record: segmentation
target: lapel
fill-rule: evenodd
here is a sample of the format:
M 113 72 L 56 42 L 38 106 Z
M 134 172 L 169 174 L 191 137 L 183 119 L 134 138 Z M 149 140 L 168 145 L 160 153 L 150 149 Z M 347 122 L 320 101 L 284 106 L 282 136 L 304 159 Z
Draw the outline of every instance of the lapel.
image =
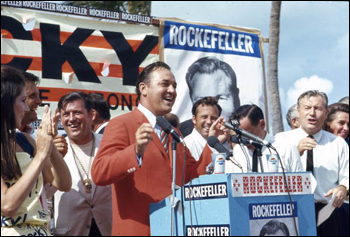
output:
M 169 162 L 169 158 L 167 153 L 163 146 L 163 145 L 160 140 L 156 133 L 152 133 L 153 140 L 150 143 L 154 144 L 161 152 L 163 156 L 163 158 L 167 159 Z M 136 109 L 132 111 L 132 112 L 135 118 L 135 122 L 136 120 L 139 125 L 136 127 L 140 127 L 143 123 L 149 123 L 148 119 L 146 117 L 140 110 Z M 171 152 L 171 146 L 172 138 L 170 134 L 169 135 L 169 141 L 168 139 L 169 147 L 169 155 Z

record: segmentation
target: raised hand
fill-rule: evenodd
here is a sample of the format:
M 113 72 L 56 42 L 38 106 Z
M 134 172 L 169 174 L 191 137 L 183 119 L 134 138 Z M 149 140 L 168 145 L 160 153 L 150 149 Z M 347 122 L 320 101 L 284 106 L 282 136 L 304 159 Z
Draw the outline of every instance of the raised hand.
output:
M 228 139 L 229 135 L 229 129 L 227 129 L 224 125 L 225 122 L 224 118 L 220 117 L 212 124 L 209 130 L 209 137 L 212 136 L 216 136 L 220 142 L 221 143 Z
M 307 137 L 303 139 L 299 142 L 299 143 L 297 147 L 299 151 L 300 155 L 301 156 L 302 156 L 305 150 L 311 150 L 316 147 L 317 144 L 315 140 L 311 138 Z
M 152 134 L 154 131 L 154 130 L 151 124 L 145 123 L 140 126 L 135 135 L 136 137 L 135 149 L 136 153 L 138 156 L 142 156 L 147 146 L 151 140 L 153 140 Z
M 40 159 L 46 159 L 51 156 L 50 155 L 52 150 L 53 142 L 53 137 L 54 133 L 52 123 L 53 125 L 53 122 L 51 116 L 51 112 L 50 108 L 46 105 L 44 108 L 44 112 L 42 118 L 41 124 L 38 128 L 36 142 L 36 152 L 39 156 Z

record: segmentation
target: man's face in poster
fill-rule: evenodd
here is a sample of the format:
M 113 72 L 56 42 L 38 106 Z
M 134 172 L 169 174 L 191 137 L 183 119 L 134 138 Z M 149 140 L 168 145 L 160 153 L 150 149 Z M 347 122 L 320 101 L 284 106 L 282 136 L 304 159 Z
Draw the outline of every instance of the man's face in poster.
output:
M 235 110 L 234 105 L 234 101 L 233 92 L 230 91 L 231 85 L 231 78 L 229 78 L 223 70 L 219 69 L 210 74 L 197 72 L 193 76 L 194 85 L 191 97 L 193 103 L 204 97 L 209 96 L 213 97 L 218 99 L 218 104 L 222 107 L 222 112 L 221 116 L 227 119 L 232 113 Z

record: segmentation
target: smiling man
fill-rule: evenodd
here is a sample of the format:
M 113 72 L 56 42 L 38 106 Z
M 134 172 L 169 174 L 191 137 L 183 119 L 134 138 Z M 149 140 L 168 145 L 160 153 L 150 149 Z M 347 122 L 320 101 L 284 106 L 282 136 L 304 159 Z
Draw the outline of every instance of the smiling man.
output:
M 160 127 L 156 122 L 156 117 L 168 114 L 171 110 L 177 96 L 176 89 L 177 84 L 169 66 L 161 61 L 146 66 L 139 76 L 136 86 L 136 92 L 140 100 L 138 107 L 131 112 L 112 119 L 106 127 L 99 152 L 93 164 L 92 175 L 94 182 L 98 185 L 113 185 L 113 226 L 112 235 L 133 236 L 150 235 L 149 204 L 158 202 L 171 195 L 172 169 L 172 150 L 171 143 L 173 139 L 170 135 L 164 135 Z M 205 173 L 205 168 L 211 161 L 211 151 L 207 144 L 198 163 L 181 142 L 177 147 L 176 168 L 176 182 L 177 186 L 182 186 L 182 172 L 186 166 L 185 183 Z M 210 134 L 215 135 L 217 127 L 212 126 Z M 186 163 L 184 163 L 184 155 L 186 151 L 187 156 Z M 215 125 L 220 125 L 218 120 Z
M 31 73 L 26 72 L 22 72 L 25 79 L 26 87 L 26 92 L 27 96 L 26 99 L 26 103 L 29 109 L 25 114 L 22 120 L 21 131 L 30 134 L 34 133 L 33 132 L 33 128 L 29 125 L 32 123 L 37 121 L 38 119 L 36 111 L 38 107 L 39 106 L 40 106 L 42 102 L 39 96 L 39 91 L 37 87 L 40 81 L 38 77 Z
M 345 141 L 341 138 L 326 131 L 322 130 L 327 114 L 327 109 L 328 99 L 325 93 L 313 89 L 302 94 L 298 99 L 298 109 L 300 120 L 300 128 L 290 131 L 282 133 L 276 135 L 276 140 L 296 145 L 299 150 L 304 171 L 311 171 L 317 181 L 317 187 L 314 195 L 315 201 L 316 217 L 319 210 L 325 206 L 331 199 L 333 192 L 336 196 L 332 205 L 338 208 L 342 206 L 348 193 L 349 183 L 349 148 Z M 325 235 L 338 236 L 339 227 L 338 212 L 336 209 L 328 220 L 317 228 L 318 235 Z
M 217 100 L 212 97 L 205 97 L 195 102 L 192 108 L 192 121 L 194 125 L 194 128 L 191 134 L 185 137 L 185 142 L 191 153 L 197 161 L 199 159 L 207 142 L 209 135 L 210 128 L 215 121 L 220 117 L 222 109 L 219 104 L 218 106 Z
M 82 92 L 73 92 L 63 96 L 59 101 L 58 106 L 61 122 L 67 134 L 68 152 L 64 159 L 70 171 L 72 178 L 72 184 L 71 191 L 66 193 L 57 191 L 54 196 L 55 212 L 55 228 L 54 235 L 77 236 L 107 236 L 111 234 L 112 224 L 112 213 L 111 208 L 112 204 L 111 191 L 111 186 L 102 187 L 96 186 L 91 177 L 91 166 L 100 145 L 102 135 L 94 133 L 91 128 L 92 112 L 92 102 L 90 97 L 86 94 Z

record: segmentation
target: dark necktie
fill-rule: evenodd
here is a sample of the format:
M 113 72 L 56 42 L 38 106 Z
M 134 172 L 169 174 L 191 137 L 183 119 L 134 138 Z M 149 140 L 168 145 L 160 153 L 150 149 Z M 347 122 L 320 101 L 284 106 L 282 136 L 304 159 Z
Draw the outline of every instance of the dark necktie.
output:
M 313 148 L 312 150 L 308 150 L 307 153 L 307 167 L 306 171 L 311 171 L 313 174 L 313 167 L 314 169 L 313 160 Z M 313 139 L 315 138 L 311 135 L 308 136 L 308 137 Z
M 253 162 L 252 168 L 252 172 L 258 172 L 258 153 L 256 148 L 253 153 L 253 158 L 252 162 Z
M 161 133 L 160 136 L 160 140 L 167 154 L 168 154 L 168 134 L 164 132 L 164 131 L 161 127 L 160 129 Z

